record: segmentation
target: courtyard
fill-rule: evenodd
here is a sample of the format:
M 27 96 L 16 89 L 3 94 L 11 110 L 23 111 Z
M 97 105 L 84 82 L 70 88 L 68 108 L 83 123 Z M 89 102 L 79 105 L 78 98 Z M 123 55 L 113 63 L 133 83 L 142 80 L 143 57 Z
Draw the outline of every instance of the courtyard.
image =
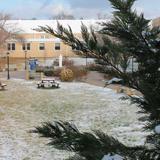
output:
M 7 85 L 7 89 L 0 92 L 0 160 L 52 160 L 52 159 L 61 160 L 66 156 L 70 156 L 69 153 L 56 150 L 53 148 L 46 145 L 48 140 L 41 138 L 37 135 L 29 132 L 30 130 L 44 122 L 49 121 L 61 120 L 73 122 L 82 131 L 101 130 L 108 134 L 113 136 L 128 145 L 139 145 L 144 144 L 146 133 L 141 130 L 144 123 L 139 121 L 138 119 L 140 115 L 137 114 L 138 109 L 135 104 L 131 105 L 129 100 L 125 101 L 119 100 L 125 94 L 118 94 L 114 91 L 110 89 L 79 82 L 65 83 L 60 83 L 61 89 L 37 89 L 36 85 L 36 81 L 28 81 L 17 79 L 12 79 L 9 81 L 3 80 Z

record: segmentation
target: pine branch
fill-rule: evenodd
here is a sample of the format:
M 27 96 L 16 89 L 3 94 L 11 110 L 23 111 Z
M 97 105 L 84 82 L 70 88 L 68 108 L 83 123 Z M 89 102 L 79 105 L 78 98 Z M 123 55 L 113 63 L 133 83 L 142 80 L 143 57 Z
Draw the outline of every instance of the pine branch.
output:
M 86 132 L 82 133 L 71 123 L 60 121 L 62 122 L 58 122 L 50 123 L 51 122 L 45 123 L 40 127 L 36 127 L 36 129 L 31 131 L 32 133 L 36 133 L 40 134 L 41 137 L 45 137 L 50 139 L 50 141 L 48 145 L 51 145 L 58 149 L 63 150 L 73 151 L 77 154 L 73 157 L 69 159 L 72 159 L 77 158 L 77 160 L 98 160 L 102 159 L 104 155 L 113 154 L 119 154 L 127 160 L 136 160 L 134 159 L 141 160 L 152 160 L 153 158 L 160 157 L 160 155 L 159 150 L 149 150 L 143 147 L 128 147 L 123 144 L 116 139 L 107 135 L 102 132 L 98 131 L 94 131 L 94 133 L 90 133 Z

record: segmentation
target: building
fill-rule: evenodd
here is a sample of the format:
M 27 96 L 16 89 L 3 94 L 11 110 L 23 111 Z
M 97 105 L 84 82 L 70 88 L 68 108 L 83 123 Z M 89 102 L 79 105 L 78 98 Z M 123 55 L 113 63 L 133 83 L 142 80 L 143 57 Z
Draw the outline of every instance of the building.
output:
M 10 69 L 15 70 L 24 69 L 26 65 L 25 65 L 27 60 L 30 59 L 37 58 L 40 63 L 45 64 L 49 62 L 50 64 L 53 63 L 53 59 L 57 58 L 61 55 L 67 57 L 77 57 L 74 51 L 71 47 L 66 45 L 59 39 L 55 37 L 44 32 L 40 32 L 33 30 L 38 28 L 38 26 L 48 26 L 52 27 L 55 31 L 57 28 L 57 20 L 7 20 L 5 26 L 6 26 L 6 30 L 12 32 L 16 33 L 16 37 L 17 38 L 13 37 L 12 38 L 7 40 L 4 48 L 0 48 L 0 71 L 6 69 L 7 69 L 7 58 L 5 57 L 9 56 L 10 64 Z M 74 34 L 80 38 L 81 38 L 81 27 L 82 23 L 88 27 L 92 26 L 97 30 L 99 30 L 100 25 L 98 23 L 103 21 L 101 20 L 59 20 L 58 22 L 65 27 L 71 26 L 73 33 Z M 48 61 L 52 60 L 52 62 Z
M 7 21 L 7 24 L 12 25 L 17 31 L 18 37 L 20 37 L 20 39 L 11 39 L 7 40 L 6 49 L 5 47 L 4 53 L 8 52 L 10 53 L 10 57 L 17 58 L 24 58 L 25 56 L 33 58 L 49 58 L 58 57 L 60 54 L 64 56 L 70 57 L 74 57 L 75 55 L 71 47 L 66 45 L 59 39 L 51 35 L 47 34 L 43 32 L 38 32 L 33 29 L 39 28 L 37 27 L 40 26 L 45 26 L 47 25 L 55 29 L 57 28 L 57 22 L 56 20 L 11 20 Z M 98 27 L 97 23 L 95 22 L 99 22 L 101 21 L 93 20 L 59 20 L 61 21 L 57 21 L 64 26 L 64 27 L 68 27 L 68 24 L 72 29 L 73 33 L 77 36 L 80 36 L 81 29 L 81 25 L 82 23 L 86 25 L 88 27 L 93 26 Z

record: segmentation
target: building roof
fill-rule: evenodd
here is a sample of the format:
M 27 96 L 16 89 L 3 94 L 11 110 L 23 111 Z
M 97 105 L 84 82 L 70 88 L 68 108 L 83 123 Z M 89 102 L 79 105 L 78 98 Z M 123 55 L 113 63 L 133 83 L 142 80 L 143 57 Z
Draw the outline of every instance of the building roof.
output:
M 35 29 L 39 27 L 37 26 L 45 26 L 47 25 L 55 29 L 57 28 L 57 20 L 9 20 L 6 22 L 6 26 L 7 30 L 12 30 L 14 27 L 14 30 L 16 30 L 20 33 L 39 33 L 36 31 L 32 29 Z M 97 24 L 101 22 L 108 21 L 106 20 L 58 20 L 59 23 L 65 27 L 71 26 L 73 33 L 80 33 L 81 31 L 81 25 L 82 23 L 88 27 L 93 26 L 96 30 L 100 29 L 100 25 Z

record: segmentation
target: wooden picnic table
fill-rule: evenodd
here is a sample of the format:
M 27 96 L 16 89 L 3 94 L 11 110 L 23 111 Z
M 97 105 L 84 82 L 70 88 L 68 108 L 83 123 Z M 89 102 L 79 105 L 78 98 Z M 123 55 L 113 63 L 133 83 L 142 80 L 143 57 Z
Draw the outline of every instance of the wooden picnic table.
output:
M 43 79 L 39 82 L 37 84 L 38 88 L 59 88 L 59 83 L 54 80 L 56 79 L 52 78 L 45 78 Z

